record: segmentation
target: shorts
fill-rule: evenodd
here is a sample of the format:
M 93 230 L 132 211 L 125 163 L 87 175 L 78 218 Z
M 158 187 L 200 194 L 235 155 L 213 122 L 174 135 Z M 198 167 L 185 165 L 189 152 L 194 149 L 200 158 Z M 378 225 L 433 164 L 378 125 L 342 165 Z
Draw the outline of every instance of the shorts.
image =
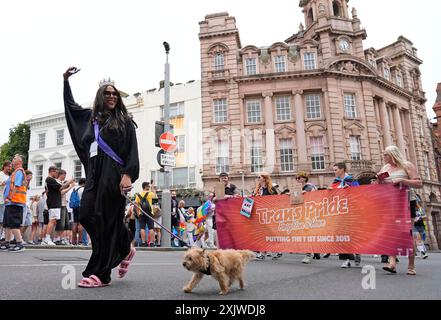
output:
M 146 215 L 142 214 L 138 217 L 140 225 L 140 230 L 142 230 L 146 228 L 146 225 L 150 231 L 151 230 L 154 228 L 154 224 L 153 220 L 147 217 Z
M 55 209 L 50 209 L 48 210 L 49 214 L 49 220 L 51 220 L 56 219 L 57 221 L 60 220 L 61 216 L 61 208 L 53 208 Z
M 23 209 L 23 215 L 22 226 L 31 226 L 32 224 L 32 214 L 31 210 L 27 207 L 26 207 L 24 208 Z
M 80 215 L 80 208 L 74 208 L 73 211 L 73 222 L 76 223 L 80 223 L 79 219 Z
M 5 208 L 5 204 L 0 204 L 0 224 L 2 224 L 3 223 L 4 215 Z
M 61 219 L 57 220 L 56 226 L 54 230 L 59 232 L 69 230 L 69 218 L 68 214 L 67 209 L 66 207 L 62 207 L 60 210 L 60 218 Z
M 154 219 L 155 223 L 154 224 L 154 228 L 161 228 L 161 227 L 160 225 L 155 222 L 157 222 L 161 224 L 162 224 L 162 216 L 158 217 L 160 218 Z
M 43 213 L 43 223 L 44 225 L 48 225 L 49 221 L 49 211 L 45 209 Z
M 414 224 L 413 231 L 414 235 L 420 234 L 421 236 L 422 241 L 426 242 L 426 234 L 425 227 L 423 226 L 415 226 Z
M 8 205 L 10 206 L 6 206 L 4 216 L 4 226 L 5 228 L 14 229 L 19 229 L 22 223 L 23 219 L 23 207 L 14 205 Z

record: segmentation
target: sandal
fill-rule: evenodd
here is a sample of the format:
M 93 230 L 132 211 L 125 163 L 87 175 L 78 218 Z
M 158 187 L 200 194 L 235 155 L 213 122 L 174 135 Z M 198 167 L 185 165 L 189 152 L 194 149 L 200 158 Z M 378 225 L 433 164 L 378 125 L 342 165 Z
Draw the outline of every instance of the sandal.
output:
M 102 283 L 100 279 L 96 276 L 94 275 L 89 276 L 91 277 L 86 277 L 81 280 L 79 284 L 78 282 L 78 287 L 85 288 L 94 288 L 105 287 L 110 285 L 110 283 L 106 284 Z
M 124 260 L 120 263 L 120 267 L 118 269 L 118 278 L 123 278 L 126 274 L 128 272 L 128 268 L 136 252 L 136 248 L 132 247 L 129 254 L 126 258 L 126 260 Z
M 394 273 L 395 275 L 396 271 L 396 266 L 389 263 L 390 264 L 385 264 L 387 265 L 383 266 L 383 270 L 387 271 L 391 273 Z
M 408 267 L 407 275 L 416 275 L 416 271 L 414 267 Z

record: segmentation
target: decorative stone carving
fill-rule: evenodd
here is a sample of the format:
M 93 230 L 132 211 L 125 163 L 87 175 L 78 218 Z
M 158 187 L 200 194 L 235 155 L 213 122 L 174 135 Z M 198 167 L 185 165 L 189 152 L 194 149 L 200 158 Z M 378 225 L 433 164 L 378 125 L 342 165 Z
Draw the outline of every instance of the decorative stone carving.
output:
M 375 76 L 376 74 L 368 67 L 356 61 L 342 60 L 341 61 L 337 61 L 333 63 L 329 66 L 329 70 L 331 71 L 335 71 L 356 75 L 366 75 Z
M 361 74 L 360 73 L 358 70 L 357 66 L 350 61 L 346 61 L 348 62 L 341 62 L 339 65 L 339 71 L 344 72 L 357 74 Z
M 268 64 L 270 61 L 270 57 L 271 59 L 269 52 L 268 54 L 268 49 L 262 49 L 261 52 L 260 57 L 260 61 L 264 64 Z
M 296 62 L 299 58 L 300 57 L 299 48 L 298 46 L 290 46 L 288 54 L 288 58 L 289 58 L 291 62 Z
M 352 15 L 353 19 L 357 19 L 358 18 L 357 11 L 354 6 L 352 9 Z
M 320 3 L 318 7 L 319 15 L 320 16 L 325 16 L 326 14 L 326 9 L 324 4 L 322 3 Z
M 300 22 L 299 28 L 299 32 L 303 32 L 304 30 L 304 25 L 301 23 Z

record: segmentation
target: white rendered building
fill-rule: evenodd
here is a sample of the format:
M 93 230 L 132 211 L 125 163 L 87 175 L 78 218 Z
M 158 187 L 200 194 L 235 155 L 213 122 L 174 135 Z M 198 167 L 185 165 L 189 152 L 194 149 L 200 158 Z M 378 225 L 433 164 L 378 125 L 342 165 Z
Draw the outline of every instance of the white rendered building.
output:
M 171 183 L 173 188 L 194 188 L 199 190 L 203 189 L 201 174 L 202 170 L 202 137 L 201 94 L 200 81 L 189 81 L 188 83 L 173 85 L 170 90 L 171 118 L 170 122 L 174 125 L 174 132 L 178 139 L 178 149 L 176 153 L 176 166 L 171 173 Z M 64 115 L 64 111 L 62 109 L 50 113 L 34 115 L 28 122 L 31 132 L 29 154 L 29 169 L 35 174 L 31 184 L 31 195 L 40 194 L 44 189 L 44 182 L 50 166 L 54 165 L 67 170 L 67 178 L 72 177 L 78 179 L 86 175 L 72 144 Z M 137 134 L 140 163 L 140 175 L 134 186 L 134 191 L 140 191 L 142 182 L 153 179 L 160 190 L 163 183 L 163 174 L 159 172 L 160 167 L 157 162 L 157 154 L 160 149 L 155 146 L 155 121 L 161 120 L 164 100 L 164 89 L 153 89 L 124 97 L 124 103 L 138 125 Z M 90 103 L 84 106 L 89 107 Z

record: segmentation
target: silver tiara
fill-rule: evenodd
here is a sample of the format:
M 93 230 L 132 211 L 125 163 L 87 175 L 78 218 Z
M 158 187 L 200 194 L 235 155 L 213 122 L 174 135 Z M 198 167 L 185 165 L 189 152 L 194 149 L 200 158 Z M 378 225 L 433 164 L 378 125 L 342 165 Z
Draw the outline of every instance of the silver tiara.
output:
M 106 79 L 104 77 L 104 79 L 100 81 L 99 86 L 100 87 L 107 85 L 115 86 L 113 85 L 115 85 L 115 81 L 113 80 L 109 77 L 110 78 Z

